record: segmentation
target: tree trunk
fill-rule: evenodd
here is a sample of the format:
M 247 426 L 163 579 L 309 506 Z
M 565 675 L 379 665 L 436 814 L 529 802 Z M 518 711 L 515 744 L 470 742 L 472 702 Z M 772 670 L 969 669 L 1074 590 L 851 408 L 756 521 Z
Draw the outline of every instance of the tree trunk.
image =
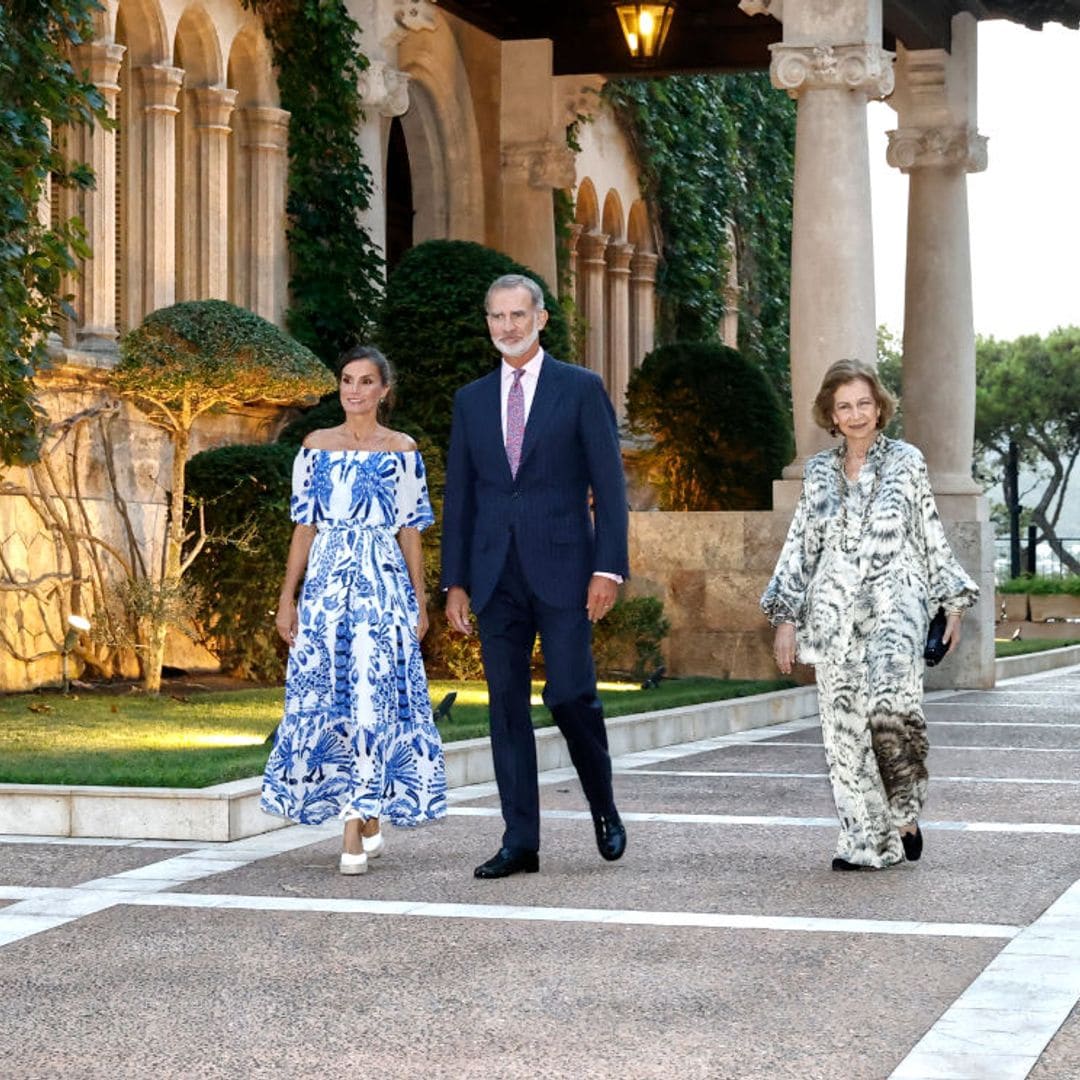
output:
M 184 536 L 185 467 L 190 439 L 190 425 L 185 411 L 182 426 L 172 431 L 173 454 L 171 486 L 169 504 L 169 518 L 165 538 L 164 558 L 159 590 L 151 619 L 146 664 L 144 670 L 144 689 L 151 694 L 160 692 L 165 642 L 171 615 L 175 610 L 181 583 L 181 559 Z

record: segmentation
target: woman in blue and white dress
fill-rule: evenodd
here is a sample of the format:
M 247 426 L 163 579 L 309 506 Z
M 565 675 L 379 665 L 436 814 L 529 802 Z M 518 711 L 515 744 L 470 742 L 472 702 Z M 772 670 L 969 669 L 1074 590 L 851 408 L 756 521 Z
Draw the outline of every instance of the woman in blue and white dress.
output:
M 446 815 L 446 782 L 442 745 L 434 720 L 419 643 L 428 629 L 420 532 L 433 523 L 422 458 L 411 438 L 378 423 L 378 410 L 392 389 L 389 363 L 375 348 L 359 347 L 342 356 L 337 373 L 345 423 L 308 434 L 294 464 L 291 515 L 295 525 L 275 622 L 289 648 L 284 713 L 264 775 L 261 808 L 304 824 L 317 824 L 335 817 L 345 822 L 340 872 L 359 875 L 383 849 L 380 818 L 408 827 Z

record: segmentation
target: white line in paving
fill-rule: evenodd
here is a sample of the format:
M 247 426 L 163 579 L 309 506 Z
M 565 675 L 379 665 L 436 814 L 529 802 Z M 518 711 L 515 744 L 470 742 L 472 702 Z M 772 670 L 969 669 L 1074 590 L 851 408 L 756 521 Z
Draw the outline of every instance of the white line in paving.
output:
M 1022 931 L 1018 926 L 995 924 L 769 916 L 704 912 L 658 911 L 366 900 L 362 899 L 280 897 L 182 893 L 136 897 L 130 902 L 139 906 L 260 910 L 520 921 L 544 921 L 666 927 L 674 926 L 722 929 L 775 930 L 783 931 L 1003 939 L 1010 940 Z
M 750 778 L 768 778 L 822 781 L 828 778 L 828 773 L 804 773 L 757 771 L 656 770 L 631 769 L 618 771 L 620 775 L 637 776 L 648 776 L 745 779 Z M 1080 780 L 1073 779 L 953 776 L 933 774 L 934 784 L 944 782 L 974 784 L 978 783 L 995 784 L 1054 785 L 1080 786 Z
M 1037 753 L 1080 754 L 1080 748 L 1013 746 L 989 746 L 969 744 L 943 744 L 934 742 L 931 746 L 931 750 L 953 750 L 969 752 L 982 752 L 987 751 L 1017 753 Z M 786 742 L 747 744 L 762 749 L 777 749 L 794 748 L 823 750 L 823 742 L 800 742 L 788 741 Z
M 929 727 L 953 726 L 976 727 L 988 727 L 1035 728 L 1053 728 L 1067 731 L 1080 727 L 1080 723 L 1075 724 L 1063 722 L 1054 723 L 1050 722 L 1018 722 L 996 721 L 930 720 L 927 722 Z
M 81 883 L 69 889 L 47 889 L 0 909 L 0 947 L 62 925 L 84 915 L 92 914 L 149 893 L 153 893 L 243 866 L 255 861 L 337 836 L 341 826 L 335 821 L 326 826 L 285 829 L 220 845 L 213 850 L 200 849 L 105 877 Z
M 728 825 L 771 827 L 778 826 L 837 828 L 836 817 L 819 818 L 775 816 L 648 812 L 620 812 L 623 822 L 674 824 Z M 922 821 L 924 829 L 957 832 L 999 832 L 1015 834 L 1060 835 L 1080 835 L 1080 824 L 1066 823 L 1022 823 L 1000 822 Z M 479 817 L 501 817 L 499 807 L 468 807 L 451 807 L 448 812 L 450 816 Z M 548 810 L 540 812 L 543 819 L 591 820 L 590 812 L 577 810 Z
M 1074 883 L 1044 914 L 1015 936 L 921 1039 L 891 1075 L 890 1080 L 924 1080 L 929 1077 L 1024 1079 L 1080 998 L 1080 881 Z

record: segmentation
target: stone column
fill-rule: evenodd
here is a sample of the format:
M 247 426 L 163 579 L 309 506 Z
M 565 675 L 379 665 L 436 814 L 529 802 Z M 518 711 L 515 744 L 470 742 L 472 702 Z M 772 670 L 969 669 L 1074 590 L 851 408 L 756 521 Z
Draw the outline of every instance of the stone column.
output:
M 638 250 L 633 256 L 630 263 L 631 279 L 631 367 L 636 368 L 655 345 L 655 282 L 659 258 L 657 254 Z
M 74 198 L 74 211 L 87 227 L 91 258 L 81 262 L 81 271 L 74 282 L 77 319 L 75 342 L 78 348 L 92 351 L 112 349 L 118 336 L 116 313 L 117 267 L 116 258 L 116 132 L 95 124 L 72 126 L 73 158 L 91 165 L 95 176 L 94 189 L 78 189 Z M 73 51 L 73 64 L 77 72 L 85 72 L 104 98 L 108 115 L 115 119 L 119 69 L 126 47 L 113 43 L 93 42 L 77 46 Z
M 586 365 L 603 377 L 605 356 L 605 282 L 606 264 L 605 253 L 608 243 L 608 235 L 596 233 L 583 233 L 579 240 L 578 270 L 580 274 L 582 315 L 586 323 Z
M 986 139 L 974 130 L 975 19 L 954 19 L 952 55 L 942 50 L 899 51 L 899 84 L 894 100 L 898 110 L 899 129 L 889 133 L 888 162 L 909 176 L 909 192 L 903 364 L 904 435 L 923 450 L 936 494 L 980 494 L 971 474 L 975 410 L 975 349 L 966 176 L 987 166 Z M 970 41 L 965 37 L 964 28 L 970 27 Z
M 891 101 L 898 113 L 898 129 L 889 133 L 888 162 L 909 176 L 909 193 L 902 394 L 905 438 L 923 450 L 938 505 L 954 550 L 981 588 L 979 604 L 966 621 L 959 651 L 949 662 L 927 673 L 927 686 L 989 686 L 994 680 L 994 548 L 986 501 L 972 475 L 976 379 L 966 176 L 987 166 L 986 139 L 976 132 L 976 20 L 968 13 L 952 18 L 952 50 L 898 50 L 897 89 Z
M 229 294 L 229 204 L 228 141 L 231 134 L 230 120 L 237 94 L 237 90 L 218 87 L 202 87 L 191 91 L 196 112 L 195 125 L 197 165 L 196 170 L 196 220 L 197 252 L 194 270 L 195 291 L 198 298 L 226 298 Z
M 876 356 L 876 337 L 871 208 L 866 108 L 869 98 L 888 95 L 893 89 L 892 55 L 881 49 L 881 0 L 850 0 L 846 3 L 790 5 L 784 7 L 784 42 L 772 46 L 771 76 L 773 84 L 798 100 L 791 275 L 791 364 L 796 456 L 774 488 L 774 507 L 790 508 L 797 498 L 805 459 L 828 444 L 828 435 L 813 424 L 809 410 L 825 369 L 839 358 L 854 357 L 873 362 Z
M 567 243 L 567 279 L 564 284 L 567 295 L 573 298 L 577 295 L 578 256 L 578 245 L 584 227 L 580 222 L 575 222 L 570 225 Z
M 184 70 L 164 65 L 151 65 L 136 69 L 142 88 L 144 121 L 143 142 L 143 159 L 144 169 L 142 191 L 130 195 L 142 199 L 143 277 L 143 315 L 172 304 L 176 294 L 176 136 L 177 96 L 183 80 Z
M 634 244 L 614 242 L 608 245 L 606 252 L 606 265 L 607 269 L 606 294 L 607 349 L 605 382 L 617 415 L 621 420 L 625 413 L 625 401 L 630 369 L 630 265 Z
M 246 257 L 242 285 L 246 304 L 252 311 L 277 324 L 282 323 L 287 297 L 288 268 L 285 241 L 285 206 L 288 126 L 290 115 L 287 111 L 271 107 L 251 107 L 239 111 L 242 116 L 241 152 L 248 183 L 243 195 L 246 230 Z
M 498 245 L 505 253 L 543 276 L 552 289 L 557 288 L 553 202 L 554 188 L 570 188 L 577 182 L 573 155 L 566 143 L 564 130 L 554 122 L 551 40 L 504 41 L 501 46 L 501 81 L 498 91 L 501 157 Z

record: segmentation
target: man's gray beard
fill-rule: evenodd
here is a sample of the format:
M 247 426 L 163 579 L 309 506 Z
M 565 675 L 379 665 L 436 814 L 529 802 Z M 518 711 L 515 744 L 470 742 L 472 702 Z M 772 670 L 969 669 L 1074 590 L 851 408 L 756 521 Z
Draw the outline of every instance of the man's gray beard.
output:
M 519 358 L 534 350 L 538 342 L 539 330 L 534 329 L 529 336 L 514 346 L 508 346 L 502 343 L 492 335 L 493 343 L 501 355 L 515 358 Z

